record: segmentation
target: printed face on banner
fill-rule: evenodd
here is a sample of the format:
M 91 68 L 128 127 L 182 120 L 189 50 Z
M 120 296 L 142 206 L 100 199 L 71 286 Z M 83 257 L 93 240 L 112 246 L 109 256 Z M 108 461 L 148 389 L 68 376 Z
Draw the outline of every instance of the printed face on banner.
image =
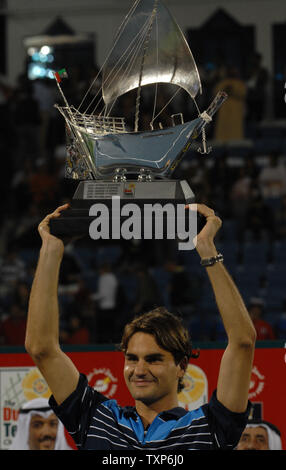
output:
M 29 429 L 29 448 L 32 450 L 54 450 L 57 435 L 58 427 L 58 419 L 54 413 L 49 416 L 50 417 L 45 418 L 39 415 L 35 415 L 31 417 Z
M 47 384 L 39 371 L 36 367 L 12 367 L 10 368 L 0 368 L 0 401 L 1 409 L 0 432 L 0 449 L 9 449 L 13 439 L 16 435 L 17 427 L 18 411 L 23 404 L 30 400 L 37 398 L 50 398 L 51 392 Z

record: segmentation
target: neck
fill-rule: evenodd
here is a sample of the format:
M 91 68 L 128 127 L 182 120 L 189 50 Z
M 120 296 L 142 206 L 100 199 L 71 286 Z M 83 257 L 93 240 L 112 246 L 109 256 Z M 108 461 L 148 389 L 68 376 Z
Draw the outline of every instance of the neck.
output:
M 135 403 L 136 410 L 139 415 L 140 416 L 144 426 L 144 428 L 151 424 L 158 414 L 164 411 L 166 411 L 179 406 L 178 403 L 177 396 L 172 398 L 167 396 L 151 404 L 147 404 L 139 400 L 136 400 Z

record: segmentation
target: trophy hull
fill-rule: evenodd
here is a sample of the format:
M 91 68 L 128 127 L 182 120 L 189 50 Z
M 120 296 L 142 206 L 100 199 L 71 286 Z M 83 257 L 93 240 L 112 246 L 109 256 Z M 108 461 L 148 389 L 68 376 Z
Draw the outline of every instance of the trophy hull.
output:
M 96 137 L 94 140 L 87 134 L 82 135 L 91 151 L 92 159 L 94 166 L 97 170 L 100 179 L 106 179 L 114 174 L 114 170 L 121 167 L 126 168 L 130 173 L 134 172 L 138 173 L 141 168 L 146 168 L 154 174 L 163 177 L 169 177 L 185 153 L 189 148 L 190 144 L 198 135 L 204 123 L 203 119 L 198 118 L 190 122 L 164 129 L 150 131 L 110 134 Z
M 70 108 L 58 108 L 65 118 L 67 123 L 67 154 L 66 177 L 81 180 L 111 180 L 114 176 L 116 169 L 124 168 L 128 174 L 140 173 L 140 169 L 147 169 L 154 177 L 169 178 L 188 150 L 193 142 L 204 130 L 206 123 L 206 116 L 211 119 L 227 97 L 225 93 L 219 92 L 203 115 L 189 122 L 158 130 L 135 132 L 111 132 L 110 128 L 104 132 L 91 124 L 90 119 L 85 123 L 83 116 L 77 119 L 77 114 L 70 116 L 71 112 Z
M 68 238 L 89 236 L 94 239 L 92 228 L 97 229 L 98 238 L 109 239 L 118 239 L 125 238 L 122 228 L 123 224 L 133 225 L 133 237 L 130 229 L 126 238 L 133 238 L 156 238 L 156 226 L 162 218 L 162 223 L 159 229 L 159 238 L 175 238 L 174 233 L 179 225 L 174 226 L 174 220 L 185 219 L 190 211 L 185 211 L 185 205 L 195 201 L 195 195 L 186 181 L 173 180 L 151 181 L 132 181 L 118 182 L 89 180 L 80 182 L 72 200 L 71 207 L 62 213 L 60 217 L 51 220 L 50 225 L 52 234 L 61 238 Z

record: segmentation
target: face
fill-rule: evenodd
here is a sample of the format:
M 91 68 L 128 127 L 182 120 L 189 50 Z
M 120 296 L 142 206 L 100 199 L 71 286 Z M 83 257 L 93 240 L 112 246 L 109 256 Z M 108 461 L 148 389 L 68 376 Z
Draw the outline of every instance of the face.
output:
M 31 417 L 29 429 L 29 446 L 31 450 L 54 450 L 55 443 L 58 427 L 58 420 L 55 414 L 51 414 L 48 418 L 44 418 L 39 415 L 34 415 Z
M 255 427 L 249 427 L 244 430 L 241 437 L 238 445 L 236 450 L 269 450 L 268 437 L 267 430 L 262 427 L 259 426 Z
M 260 318 L 262 313 L 261 311 L 261 307 L 260 306 L 256 306 L 254 305 L 249 309 L 249 313 L 252 319 L 255 320 Z
M 170 352 L 160 348 L 152 335 L 141 332 L 137 332 L 130 338 L 125 356 L 124 377 L 128 388 L 132 396 L 136 401 L 140 401 L 148 405 L 162 402 L 163 399 L 165 405 L 170 401 L 171 407 L 177 406 L 172 404 L 177 400 L 177 393 L 178 379 L 184 375 L 184 371 L 180 365 L 176 365 L 173 355 Z

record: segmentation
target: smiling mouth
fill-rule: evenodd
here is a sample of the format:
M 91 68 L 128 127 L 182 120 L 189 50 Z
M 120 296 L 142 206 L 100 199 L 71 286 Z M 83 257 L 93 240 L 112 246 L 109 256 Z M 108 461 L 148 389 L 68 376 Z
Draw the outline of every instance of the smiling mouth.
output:
M 141 387 L 150 385 L 151 384 L 155 382 L 152 380 L 131 380 L 131 383 L 135 384 L 135 386 Z
M 49 445 L 55 442 L 55 438 L 49 437 L 47 437 L 40 440 L 41 445 L 42 444 L 45 445 Z

